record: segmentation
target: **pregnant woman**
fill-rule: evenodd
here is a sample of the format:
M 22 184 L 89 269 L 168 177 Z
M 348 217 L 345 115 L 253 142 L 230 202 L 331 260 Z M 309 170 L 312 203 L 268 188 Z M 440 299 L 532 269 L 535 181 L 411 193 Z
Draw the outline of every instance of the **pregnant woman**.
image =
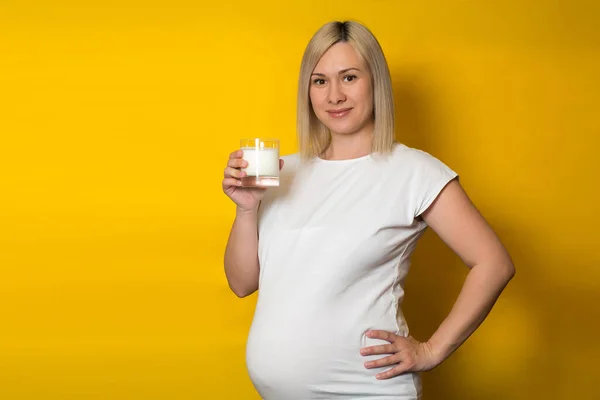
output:
M 225 252 L 225 271 L 230 287 L 240 298 L 258 291 L 257 305 L 247 344 L 247 367 L 253 384 L 263 399 L 420 399 L 421 387 L 419 373 L 437 367 L 479 327 L 514 274 L 514 265 L 502 244 L 464 192 L 454 171 L 432 155 L 394 141 L 394 105 L 389 70 L 379 42 L 365 26 L 355 22 L 331 22 L 322 27 L 309 42 L 302 60 L 298 89 L 297 130 L 300 153 L 281 158 L 280 187 L 263 189 L 241 187 L 245 164 L 241 149 L 230 154 L 222 184 L 224 192 L 236 205 L 236 215 Z M 470 270 L 452 310 L 426 343 L 411 338 L 401 307 L 404 296 L 403 286 L 414 248 L 428 226 L 461 258 Z

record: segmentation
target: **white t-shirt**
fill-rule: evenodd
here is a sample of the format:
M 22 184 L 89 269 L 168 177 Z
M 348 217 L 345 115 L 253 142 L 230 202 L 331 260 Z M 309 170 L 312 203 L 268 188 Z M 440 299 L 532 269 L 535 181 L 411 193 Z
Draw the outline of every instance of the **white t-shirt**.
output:
M 421 389 L 419 374 L 410 373 L 386 380 L 376 380 L 375 375 L 390 368 L 365 369 L 364 362 L 386 356 L 362 356 L 359 352 L 362 347 L 386 342 L 364 336 L 368 329 L 381 329 L 408 336 L 408 328 L 399 306 L 404 298 L 403 284 L 409 268 L 411 254 L 427 226 L 418 216 L 428 208 L 446 184 L 458 175 L 439 160 L 422 151 L 398 144 L 390 155 L 367 156 L 348 160 L 325 160 L 318 158 L 303 163 L 297 154 L 286 157 L 278 188 L 268 189 L 261 203 L 259 214 L 259 250 L 260 273 L 258 300 L 247 344 L 246 358 L 249 375 L 261 397 L 268 400 L 323 399 L 418 399 Z

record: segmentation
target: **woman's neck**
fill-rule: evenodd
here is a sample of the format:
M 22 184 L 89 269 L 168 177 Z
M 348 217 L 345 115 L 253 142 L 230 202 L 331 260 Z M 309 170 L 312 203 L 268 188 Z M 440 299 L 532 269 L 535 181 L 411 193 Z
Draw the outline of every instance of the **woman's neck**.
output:
M 336 134 L 332 133 L 331 142 L 328 148 L 322 153 L 321 158 L 328 160 L 338 160 L 351 159 L 365 156 L 371 154 L 374 133 L 372 129 L 371 129 L 353 134 Z

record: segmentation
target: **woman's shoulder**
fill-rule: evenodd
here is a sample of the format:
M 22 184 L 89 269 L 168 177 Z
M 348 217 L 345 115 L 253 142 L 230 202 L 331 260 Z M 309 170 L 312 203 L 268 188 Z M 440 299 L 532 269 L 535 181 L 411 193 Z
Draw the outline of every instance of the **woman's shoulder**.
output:
M 401 162 L 424 163 L 439 161 L 435 156 L 424 150 L 406 145 L 401 143 L 396 143 L 392 151 L 392 158 L 394 161 Z
M 391 159 L 395 169 L 405 171 L 411 175 L 428 174 L 456 175 L 456 172 L 451 169 L 446 163 L 436 156 L 424 150 L 397 143 L 392 152 Z
M 301 164 L 301 158 L 300 153 L 293 153 L 291 154 L 284 155 L 280 157 L 283 161 L 283 166 L 281 170 L 280 175 L 286 175 L 293 174 L 297 171 Z
M 297 152 L 291 154 L 283 155 L 280 157 L 283 161 L 284 159 L 284 164 L 297 165 L 299 164 L 301 160 L 300 154 L 301 153 Z

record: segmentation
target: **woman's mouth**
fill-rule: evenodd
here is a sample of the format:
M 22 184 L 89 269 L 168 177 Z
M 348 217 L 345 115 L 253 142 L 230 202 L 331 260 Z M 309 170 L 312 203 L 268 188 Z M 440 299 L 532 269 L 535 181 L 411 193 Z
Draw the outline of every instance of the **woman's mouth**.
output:
M 351 108 L 342 108 L 344 109 L 331 110 L 327 110 L 327 112 L 331 117 L 336 118 L 340 118 L 345 116 L 353 109 Z

